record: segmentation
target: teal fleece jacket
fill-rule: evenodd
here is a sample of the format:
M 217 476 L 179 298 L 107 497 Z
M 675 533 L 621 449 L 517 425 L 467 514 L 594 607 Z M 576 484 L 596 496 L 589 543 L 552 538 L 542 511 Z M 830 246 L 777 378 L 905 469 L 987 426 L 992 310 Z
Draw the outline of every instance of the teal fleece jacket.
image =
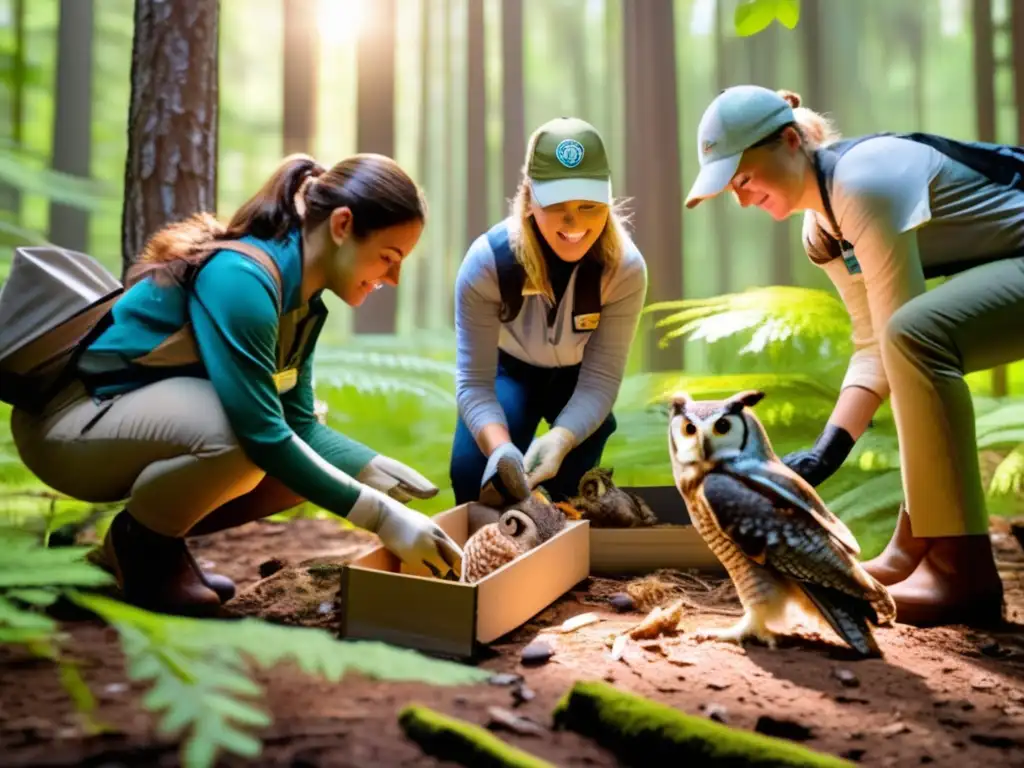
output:
M 376 454 L 373 450 L 317 422 L 314 411 L 313 351 L 319 335 L 319 326 L 311 335 L 302 353 L 297 385 L 280 395 L 275 385 L 278 320 L 275 281 L 262 266 L 234 251 L 216 251 L 199 271 L 191 290 L 178 286 L 159 286 L 149 278 L 131 287 L 113 307 L 113 323 L 85 351 L 78 367 L 85 372 L 115 373 L 115 379 L 93 389 L 100 398 L 129 392 L 155 380 L 176 376 L 208 377 L 247 456 L 261 469 L 306 500 L 344 517 L 351 509 L 362 487 L 354 479 Z M 285 313 L 301 306 L 302 242 L 298 228 L 279 241 L 266 241 L 247 236 L 241 240 L 261 247 L 276 261 L 281 274 Z M 164 368 L 133 366 L 127 362 L 148 352 L 186 323 L 191 322 L 201 360 L 199 365 Z M 326 316 L 327 310 L 318 294 L 309 301 L 311 313 Z

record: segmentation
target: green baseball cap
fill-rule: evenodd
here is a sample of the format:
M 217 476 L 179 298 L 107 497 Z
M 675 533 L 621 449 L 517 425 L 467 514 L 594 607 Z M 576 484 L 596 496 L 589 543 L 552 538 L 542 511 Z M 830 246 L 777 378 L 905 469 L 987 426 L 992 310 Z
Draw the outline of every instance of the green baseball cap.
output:
M 603 140 L 594 126 L 579 118 L 561 117 L 545 123 L 535 133 L 527 168 L 534 200 L 542 207 L 573 200 L 584 200 L 611 205 L 611 174 Z

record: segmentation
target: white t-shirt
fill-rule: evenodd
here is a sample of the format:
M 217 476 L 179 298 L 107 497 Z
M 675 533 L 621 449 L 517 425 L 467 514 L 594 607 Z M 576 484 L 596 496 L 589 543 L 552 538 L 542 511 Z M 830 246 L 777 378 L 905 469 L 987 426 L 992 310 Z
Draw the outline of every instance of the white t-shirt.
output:
M 803 232 L 804 248 L 813 261 L 820 262 L 842 298 L 852 319 L 854 351 L 842 387 L 861 386 L 885 398 L 889 391 L 878 343 L 891 315 L 902 305 L 925 290 L 925 271 L 954 263 L 981 262 L 1004 256 L 1024 256 L 1024 192 L 993 183 L 984 176 L 923 143 L 884 135 L 863 141 L 843 154 L 835 165 L 830 202 L 843 238 L 853 245 L 859 272 L 850 270 L 843 258 L 830 259 L 818 226 L 835 235 L 826 217 L 810 210 L 805 213 Z

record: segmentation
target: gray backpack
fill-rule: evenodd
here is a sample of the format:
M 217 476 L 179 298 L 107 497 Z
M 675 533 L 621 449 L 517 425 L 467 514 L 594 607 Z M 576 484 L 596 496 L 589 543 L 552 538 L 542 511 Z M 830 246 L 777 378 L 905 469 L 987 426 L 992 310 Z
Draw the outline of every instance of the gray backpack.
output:
M 7 280 L 0 289 L 0 401 L 37 414 L 51 399 L 78 376 L 78 361 L 83 352 L 108 326 L 110 309 L 125 291 L 121 282 L 96 260 L 88 255 L 51 245 L 16 248 Z M 195 362 L 199 355 L 188 323 L 147 355 L 129 362 L 136 365 L 162 366 Z M 261 264 L 277 284 L 278 311 L 280 315 L 281 278 L 276 264 L 262 249 L 250 244 L 233 241 L 213 241 L 205 247 L 211 252 L 222 249 L 236 251 Z
M 77 352 L 123 291 L 120 281 L 96 260 L 88 255 L 51 245 L 16 248 L 8 277 L 0 290 L 0 400 L 19 408 L 36 412 L 72 378 Z

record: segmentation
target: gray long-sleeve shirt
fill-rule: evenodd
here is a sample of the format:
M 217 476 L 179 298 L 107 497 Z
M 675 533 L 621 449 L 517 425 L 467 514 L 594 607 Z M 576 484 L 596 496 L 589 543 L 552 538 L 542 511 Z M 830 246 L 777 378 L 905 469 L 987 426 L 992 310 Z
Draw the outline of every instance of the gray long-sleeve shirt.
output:
M 871 390 L 884 399 L 889 395 L 889 385 L 882 361 L 880 341 L 890 317 L 902 304 L 925 292 L 925 267 L 1024 253 L 1024 192 L 993 183 L 981 174 L 926 145 L 898 137 L 876 137 L 851 148 L 837 162 L 834 173 L 831 203 L 842 234 L 853 246 L 861 272 L 851 273 L 842 259 L 827 260 L 827 251 L 820 237 L 819 226 L 831 230 L 826 218 L 812 211 L 805 212 L 803 235 L 805 251 L 822 264 L 847 308 L 852 321 L 854 350 L 842 387 L 857 386 Z
M 628 355 L 646 296 L 647 278 L 645 261 L 636 246 L 628 240 L 618 267 L 604 270 L 601 283 L 601 315 L 598 329 L 583 334 L 573 331 L 572 316 L 577 270 L 573 271 L 553 324 L 549 328 L 547 318 L 551 305 L 546 297 L 524 291 L 524 303 L 518 316 L 508 324 L 499 320 L 501 300 L 494 255 L 485 234 L 475 239 L 460 267 L 456 281 L 455 316 L 457 343 L 456 397 L 460 414 L 474 437 L 489 423 L 508 424 L 494 389 L 499 349 L 525 362 L 540 367 L 564 367 L 582 363 L 579 379 L 574 393 L 552 426 L 564 427 L 574 435 L 578 444 L 591 435 L 607 417 L 617 397 Z

